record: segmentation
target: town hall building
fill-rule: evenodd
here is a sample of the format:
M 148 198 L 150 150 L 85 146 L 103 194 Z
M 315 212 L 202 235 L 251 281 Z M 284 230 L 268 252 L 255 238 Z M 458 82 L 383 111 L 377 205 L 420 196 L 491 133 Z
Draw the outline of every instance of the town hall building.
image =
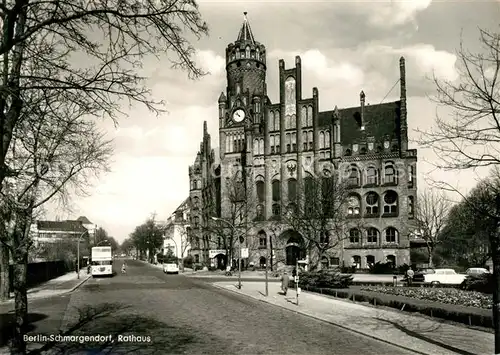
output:
M 293 197 L 304 180 L 329 170 L 341 170 L 349 186 L 349 198 L 343 209 L 349 222 L 345 228 L 346 237 L 339 246 L 321 256 L 321 266 L 326 267 L 344 265 L 366 268 L 377 262 L 390 262 L 396 265 L 409 264 L 410 244 L 409 238 L 417 193 L 416 174 L 417 150 L 408 148 L 408 130 L 406 98 L 405 59 L 400 57 L 400 97 L 398 101 L 371 105 L 365 104 L 365 94 L 361 90 L 358 107 L 343 108 L 333 107 L 328 111 L 319 111 L 319 90 L 314 87 L 311 94 L 302 91 L 302 71 L 301 58 L 297 55 L 293 68 L 287 67 L 283 60 L 279 60 L 279 102 L 271 102 L 268 96 L 266 81 L 267 59 L 266 47 L 255 39 L 246 15 L 236 41 L 226 48 L 227 87 L 218 100 L 220 164 L 215 165 L 215 155 L 205 123 L 202 143 L 193 165 L 189 167 L 190 184 L 191 254 L 200 262 L 221 267 L 227 263 L 227 235 L 241 236 L 242 248 L 249 250 L 244 264 L 264 265 L 268 243 L 272 243 L 272 262 L 277 265 L 294 265 L 298 259 L 307 259 L 308 255 L 301 247 L 304 238 L 279 220 L 295 201 Z M 238 252 L 230 253 L 236 259 Z

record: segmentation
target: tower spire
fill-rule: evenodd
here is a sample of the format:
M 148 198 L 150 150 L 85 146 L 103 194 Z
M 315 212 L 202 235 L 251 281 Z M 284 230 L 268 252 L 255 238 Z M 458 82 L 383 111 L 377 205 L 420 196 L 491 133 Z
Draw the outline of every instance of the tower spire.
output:
M 247 16 L 247 12 L 245 10 L 244 15 L 244 20 L 238 36 L 237 41 L 248 42 L 255 44 L 255 40 L 249 24 Z

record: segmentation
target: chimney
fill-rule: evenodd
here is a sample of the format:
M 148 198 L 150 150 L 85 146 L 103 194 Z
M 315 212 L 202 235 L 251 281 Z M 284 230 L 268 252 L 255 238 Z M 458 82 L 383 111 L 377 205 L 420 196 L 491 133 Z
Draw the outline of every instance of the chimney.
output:
M 361 114 L 360 124 L 360 128 L 362 131 L 366 128 L 364 126 L 365 118 L 364 120 L 365 108 L 365 95 L 363 91 L 361 91 L 360 96 Z

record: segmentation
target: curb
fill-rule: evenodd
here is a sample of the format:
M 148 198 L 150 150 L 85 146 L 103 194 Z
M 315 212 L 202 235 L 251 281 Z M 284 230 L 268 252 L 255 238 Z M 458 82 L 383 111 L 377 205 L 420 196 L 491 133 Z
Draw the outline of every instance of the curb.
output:
M 89 275 L 85 278 L 71 289 L 69 291 L 63 292 L 66 293 L 70 293 L 74 291 L 91 278 L 91 275 Z
M 373 335 L 367 334 L 360 331 L 345 326 L 338 323 L 327 320 L 313 315 L 308 314 L 301 310 L 293 310 L 279 304 L 272 303 L 266 299 L 260 298 L 246 294 L 227 288 L 215 284 L 211 284 L 212 286 L 222 290 L 224 290 L 246 297 L 274 306 L 276 306 L 282 309 L 314 319 L 322 322 L 327 323 L 345 330 L 376 340 L 399 348 L 412 352 L 416 354 L 425 355 L 434 355 L 434 354 L 422 352 L 417 350 L 400 345 L 384 339 L 381 339 Z
M 28 303 L 32 300 L 38 300 L 43 299 L 60 296 L 63 295 L 73 292 L 89 279 L 92 276 L 88 276 L 85 278 L 75 286 L 72 288 L 68 290 L 64 290 L 60 292 L 49 295 L 42 296 L 36 297 L 28 297 Z M 15 302 L 15 298 L 9 298 L 8 300 L 0 301 L 0 305 L 5 304 L 13 303 Z

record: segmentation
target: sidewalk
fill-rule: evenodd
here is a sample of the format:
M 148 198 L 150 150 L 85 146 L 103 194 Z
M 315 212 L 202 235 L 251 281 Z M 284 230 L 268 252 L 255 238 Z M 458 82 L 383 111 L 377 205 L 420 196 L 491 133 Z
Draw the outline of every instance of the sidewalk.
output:
M 393 275 L 385 275 L 363 274 L 353 274 L 353 282 L 361 283 L 365 282 L 370 283 L 393 283 Z M 194 272 L 185 272 L 186 276 L 191 276 L 199 278 L 219 278 L 225 274 L 224 271 L 200 271 Z M 241 276 L 242 279 L 249 278 L 265 278 L 265 271 L 242 271 Z M 278 280 L 281 278 L 279 277 L 273 277 L 271 271 L 268 274 L 269 279 Z M 397 282 L 402 282 L 403 276 L 397 275 Z M 232 273 L 234 277 L 239 276 L 237 271 Z
M 37 299 L 50 297 L 55 296 L 74 291 L 77 288 L 90 278 L 92 276 L 87 274 L 86 270 L 82 269 L 80 272 L 80 277 L 78 280 L 78 274 L 74 271 L 70 272 L 57 278 L 55 278 L 37 286 L 28 290 L 27 294 L 28 300 L 33 299 Z M 5 303 L 14 302 L 14 295 L 12 292 L 10 295 L 10 299 L 5 301 L 1 301 L 1 303 Z
M 264 297 L 265 287 L 262 282 L 245 282 L 240 291 L 233 282 L 219 282 L 212 284 L 217 287 L 244 295 L 342 327 L 370 337 L 403 347 L 422 354 L 442 355 L 455 354 L 469 355 L 476 354 L 494 354 L 494 343 L 493 334 L 469 328 L 444 323 L 425 317 L 411 315 L 400 312 L 357 304 L 349 301 L 330 298 L 302 291 L 299 297 L 299 305 L 296 304 L 296 295 L 295 290 L 290 290 L 286 297 L 280 294 L 280 284 L 274 283 L 269 283 L 269 297 Z

